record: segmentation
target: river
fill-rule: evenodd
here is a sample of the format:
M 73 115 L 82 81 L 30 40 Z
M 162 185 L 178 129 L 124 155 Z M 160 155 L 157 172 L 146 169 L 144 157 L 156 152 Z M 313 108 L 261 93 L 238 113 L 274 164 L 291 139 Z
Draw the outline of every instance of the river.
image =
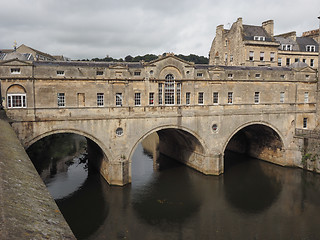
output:
M 137 147 L 132 160 L 132 183 L 123 187 L 109 186 L 106 182 L 88 163 L 85 138 L 71 134 L 61 134 L 48 137 L 34 144 L 27 151 L 34 164 L 75 235 L 79 239 L 173 239 L 288 239 L 320 239 L 319 233 L 320 213 L 320 175 L 298 169 L 282 167 L 233 153 L 226 153 L 226 160 L 228 167 L 222 176 L 206 176 L 175 161 L 164 156 L 160 155 L 155 164 L 150 153 L 143 149 L 141 144 Z

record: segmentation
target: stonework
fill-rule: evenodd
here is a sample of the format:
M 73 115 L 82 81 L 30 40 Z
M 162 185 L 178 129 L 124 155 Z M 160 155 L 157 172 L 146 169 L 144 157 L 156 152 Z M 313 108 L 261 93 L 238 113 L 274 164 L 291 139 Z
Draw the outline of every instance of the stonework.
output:
M 4 98 L 3 104 L 8 116 L 13 120 L 12 125 L 22 143 L 26 148 L 40 139 L 51 134 L 67 132 L 83 135 L 96 144 L 102 151 L 101 161 L 96 163 L 105 179 L 111 184 L 122 185 L 131 182 L 131 158 L 138 142 L 156 131 L 159 136 L 159 151 L 172 157 L 205 174 L 221 174 L 224 170 L 224 154 L 226 150 L 245 152 L 255 157 L 284 166 L 302 166 L 300 149 L 301 141 L 295 138 L 295 129 L 300 128 L 314 129 L 317 125 L 316 107 L 317 103 L 317 71 L 307 66 L 285 67 L 262 67 L 199 65 L 184 61 L 170 54 L 151 62 L 119 63 L 22 61 L 16 59 L 0 62 L 1 93 Z M 242 150 L 235 143 L 245 139 Z

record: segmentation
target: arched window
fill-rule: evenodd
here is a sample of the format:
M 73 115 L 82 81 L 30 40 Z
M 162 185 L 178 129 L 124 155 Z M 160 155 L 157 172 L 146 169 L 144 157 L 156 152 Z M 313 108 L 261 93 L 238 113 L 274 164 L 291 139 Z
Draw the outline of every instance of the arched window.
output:
M 26 108 L 26 92 L 24 88 L 22 86 L 18 85 L 13 85 L 9 87 L 7 91 L 7 108 Z
M 168 74 L 167 76 L 166 74 L 165 81 L 164 91 L 165 95 L 165 104 L 172 105 L 175 103 L 175 83 L 174 76 L 172 74 Z

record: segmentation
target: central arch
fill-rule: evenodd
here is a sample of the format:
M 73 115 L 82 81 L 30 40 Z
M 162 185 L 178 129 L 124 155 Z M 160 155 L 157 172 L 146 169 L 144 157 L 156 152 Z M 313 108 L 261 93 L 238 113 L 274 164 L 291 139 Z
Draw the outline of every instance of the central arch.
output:
M 224 146 L 224 154 L 228 151 L 247 155 L 254 158 L 281 165 L 285 165 L 285 148 L 283 138 L 278 130 L 274 127 L 269 124 L 260 122 L 252 122 L 254 123 L 249 123 L 242 126 L 233 132 Z M 226 162 L 225 165 L 226 168 Z
M 132 149 L 129 156 L 130 162 L 135 151 L 139 143 L 152 134 L 156 133 L 159 138 L 159 143 L 157 147 L 159 153 L 163 154 L 180 162 L 194 169 L 205 173 L 204 168 L 207 153 L 207 149 L 202 139 L 195 133 L 186 128 L 179 126 L 175 126 L 167 125 L 165 126 L 157 127 L 147 132 L 137 140 Z M 130 177 L 131 175 L 131 169 L 130 171 Z

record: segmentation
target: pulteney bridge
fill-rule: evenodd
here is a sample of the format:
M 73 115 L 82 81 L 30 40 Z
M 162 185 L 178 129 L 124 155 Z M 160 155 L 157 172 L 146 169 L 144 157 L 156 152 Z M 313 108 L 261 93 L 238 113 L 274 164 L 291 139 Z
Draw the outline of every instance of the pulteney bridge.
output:
M 301 166 L 301 141 L 294 136 L 296 128 L 315 129 L 317 120 L 316 107 L 317 79 L 316 71 L 310 67 L 298 65 L 294 68 L 271 67 L 227 67 L 204 65 L 197 65 L 168 55 L 152 62 L 128 63 L 56 62 L 30 62 L 17 59 L 0 62 L 1 89 L 6 113 L 13 121 L 12 125 L 25 148 L 46 136 L 58 133 L 75 133 L 87 137 L 91 149 L 101 149 L 101 161 L 97 163 L 103 176 L 110 184 L 123 185 L 131 182 L 131 158 L 139 142 L 152 133 L 157 132 L 160 140 L 159 151 L 205 174 L 219 175 L 224 172 L 224 152 L 228 150 L 249 154 L 254 157 L 285 166 Z

